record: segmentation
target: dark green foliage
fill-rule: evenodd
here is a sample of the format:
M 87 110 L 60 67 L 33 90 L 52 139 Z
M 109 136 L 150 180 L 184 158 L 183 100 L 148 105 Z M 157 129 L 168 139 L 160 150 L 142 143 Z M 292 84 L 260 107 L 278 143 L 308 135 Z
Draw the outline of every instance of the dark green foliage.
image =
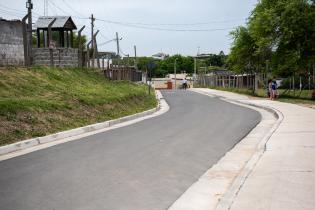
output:
M 250 16 L 246 27 L 240 27 L 231 33 L 234 39 L 234 41 L 228 61 L 229 66 L 235 70 L 242 71 L 246 70 L 246 67 L 250 67 L 257 72 L 263 72 L 266 68 L 267 62 L 274 74 L 285 77 L 295 74 L 305 75 L 311 71 L 312 67 L 315 63 L 315 12 L 314 1 L 304 0 L 262 0 L 257 5 Z
M 144 57 L 138 58 L 138 69 L 143 70 L 141 71 L 146 71 L 148 70 L 147 65 L 149 62 L 153 62 L 156 64 L 155 67 L 152 72 L 154 78 L 155 77 L 164 77 L 168 74 L 173 74 L 174 72 L 174 67 L 175 59 L 177 59 L 177 73 L 186 72 L 184 73 L 192 74 L 194 71 L 194 58 L 190 56 L 175 55 L 169 57 L 164 60 L 160 60 L 148 57 Z M 197 67 L 201 66 L 204 67 L 212 66 L 215 67 L 223 67 L 226 57 L 223 52 L 222 50 L 218 55 L 214 54 L 210 54 L 209 58 L 201 60 L 198 59 L 198 62 Z

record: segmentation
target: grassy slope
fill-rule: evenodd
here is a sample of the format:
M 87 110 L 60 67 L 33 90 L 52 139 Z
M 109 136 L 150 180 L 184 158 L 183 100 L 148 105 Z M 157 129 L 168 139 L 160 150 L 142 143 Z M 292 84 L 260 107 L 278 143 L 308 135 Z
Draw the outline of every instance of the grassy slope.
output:
M 89 70 L 69 69 L 53 69 L 41 67 L 35 67 L 29 70 L 20 68 L 0 69 L 0 145 L 3 145 L 33 137 L 43 136 L 49 134 L 94 123 L 112 119 L 143 111 L 155 107 L 156 101 L 153 95 L 148 96 L 145 86 L 135 84 L 128 82 L 113 82 L 105 80 L 101 74 Z

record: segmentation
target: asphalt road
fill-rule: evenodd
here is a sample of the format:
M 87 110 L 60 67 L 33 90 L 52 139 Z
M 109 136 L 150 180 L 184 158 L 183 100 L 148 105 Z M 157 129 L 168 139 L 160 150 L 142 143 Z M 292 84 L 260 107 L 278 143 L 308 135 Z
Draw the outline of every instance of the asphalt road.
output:
M 139 210 L 166 209 L 208 169 L 214 164 L 258 123 L 262 117 L 258 112 L 224 102 L 216 98 L 212 98 L 188 91 L 167 91 L 162 93 L 170 106 L 170 111 L 158 117 L 146 120 L 136 124 L 87 137 L 80 140 L 66 143 L 0 162 L 0 210 L 8 210 L 73 210 L 105 209 L 110 210 Z

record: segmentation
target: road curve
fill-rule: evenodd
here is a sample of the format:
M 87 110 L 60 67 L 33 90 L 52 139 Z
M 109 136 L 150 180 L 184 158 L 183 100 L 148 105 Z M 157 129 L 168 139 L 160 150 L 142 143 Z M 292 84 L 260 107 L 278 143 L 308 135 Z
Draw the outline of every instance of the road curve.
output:
M 261 117 L 258 112 L 222 101 L 216 98 L 212 98 L 189 91 L 164 91 L 163 94 L 170 106 L 170 111 L 163 115 L 153 118 L 125 127 L 108 131 L 74 141 L 52 147 L 0 162 L 0 210 L 33 210 L 42 209 L 49 210 L 78 209 L 139 210 L 166 209 L 208 169 L 214 164 L 255 126 L 259 123 Z

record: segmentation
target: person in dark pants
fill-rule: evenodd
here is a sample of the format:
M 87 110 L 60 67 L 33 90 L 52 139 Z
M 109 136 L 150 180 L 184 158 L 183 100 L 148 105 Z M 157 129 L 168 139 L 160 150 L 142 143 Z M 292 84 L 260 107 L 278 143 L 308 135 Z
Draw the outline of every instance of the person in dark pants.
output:
M 272 85 L 271 86 L 272 88 L 273 98 L 277 98 L 278 95 L 277 90 L 278 87 L 276 86 L 278 86 L 276 80 L 275 76 L 272 81 Z
M 185 77 L 182 81 L 182 85 L 184 90 L 188 89 L 187 88 L 187 79 Z
M 271 100 L 273 100 L 273 96 L 272 85 L 272 81 L 270 78 L 268 81 L 268 85 L 267 90 L 268 98 Z

